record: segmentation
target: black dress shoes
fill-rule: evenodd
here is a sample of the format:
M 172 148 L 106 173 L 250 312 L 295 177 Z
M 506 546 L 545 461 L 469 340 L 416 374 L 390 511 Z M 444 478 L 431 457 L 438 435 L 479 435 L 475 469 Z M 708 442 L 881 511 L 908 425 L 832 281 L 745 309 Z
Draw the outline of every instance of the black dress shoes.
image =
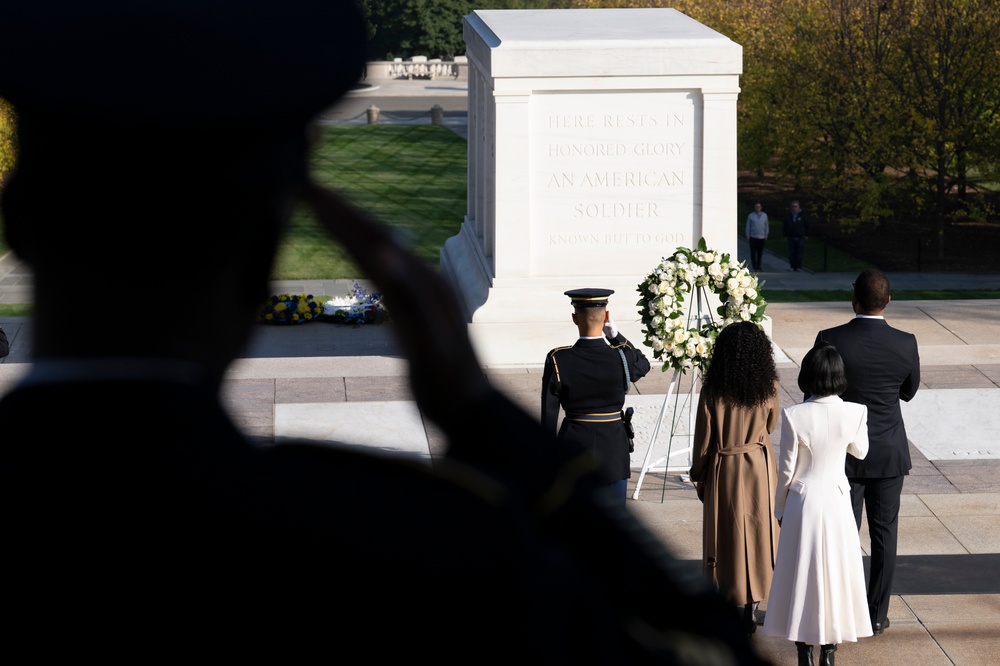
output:
M 795 643 L 797 650 L 797 666 L 815 666 L 813 651 L 813 645 L 797 641 Z
M 747 636 L 754 634 L 758 623 L 757 611 L 759 602 L 753 602 L 745 605 L 743 619 Z
M 888 617 L 881 622 L 876 622 L 872 624 L 873 632 L 873 636 L 878 636 L 883 634 L 884 630 L 890 626 L 890 622 Z

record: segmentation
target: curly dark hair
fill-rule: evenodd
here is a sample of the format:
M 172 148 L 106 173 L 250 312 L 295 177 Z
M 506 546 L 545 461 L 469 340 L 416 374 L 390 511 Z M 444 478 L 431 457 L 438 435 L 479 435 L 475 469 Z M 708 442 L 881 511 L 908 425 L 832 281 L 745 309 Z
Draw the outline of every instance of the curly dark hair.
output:
M 705 389 L 711 391 L 713 395 L 727 402 L 749 408 L 763 405 L 776 394 L 777 372 L 770 340 L 759 326 L 751 322 L 736 322 L 725 327 L 719 334 L 713 348 L 711 360 L 704 378 Z

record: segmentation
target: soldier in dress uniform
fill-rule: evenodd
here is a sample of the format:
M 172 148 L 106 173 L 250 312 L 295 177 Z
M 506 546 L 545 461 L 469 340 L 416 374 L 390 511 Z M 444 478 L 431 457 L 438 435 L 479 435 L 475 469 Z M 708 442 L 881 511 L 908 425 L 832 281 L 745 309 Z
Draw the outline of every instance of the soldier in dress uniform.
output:
M 543 427 L 550 432 L 556 433 L 560 405 L 566 413 L 557 436 L 582 445 L 594 454 L 599 464 L 599 479 L 610 487 L 611 496 L 624 502 L 627 492 L 627 480 L 630 475 L 630 438 L 623 408 L 625 397 L 632 382 L 646 375 L 650 368 L 648 359 L 619 332 L 607 308 L 609 296 L 615 292 L 609 289 L 586 288 L 566 291 L 575 310 L 572 317 L 580 336 L 575 345 L 556 348 L 550 351 L 545 360 L 541 401 Z

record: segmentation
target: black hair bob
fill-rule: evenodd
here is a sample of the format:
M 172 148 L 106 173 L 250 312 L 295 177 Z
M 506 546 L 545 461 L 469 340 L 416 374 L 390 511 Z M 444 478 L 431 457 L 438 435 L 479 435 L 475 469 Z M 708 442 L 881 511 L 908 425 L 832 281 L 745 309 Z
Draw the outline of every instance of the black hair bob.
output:
M 846 391 L 848 385 L 843 360 L 832 343 L 821 341 L 807 353 L 803 359 L 798 378 L 798 386 L 805 395 L 812 397 L 824 397 L 834 395 L 840 395 Z

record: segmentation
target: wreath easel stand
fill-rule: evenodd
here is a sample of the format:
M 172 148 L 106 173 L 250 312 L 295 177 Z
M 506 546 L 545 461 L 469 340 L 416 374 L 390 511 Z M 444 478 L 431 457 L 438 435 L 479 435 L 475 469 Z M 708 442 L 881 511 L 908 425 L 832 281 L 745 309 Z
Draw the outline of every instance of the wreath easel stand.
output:
M 678 389 L 683 372 L 675 368 L 644 457 L 643 465 L 632 496 L 632 500 L 637 500 L 646 473 L 652 468 L 663 464 L 667 475 L 672 471 L 686 473 L 690 467 L 693 446 L 695 419 L 695 407 L 694 400 L 702 374 L 700 366 L 693 368 L 690 388 L 684 404 L 680 404 L 680 393 Z M 706 324 L 715 324 L 711 309 L 707 307 L 708 297 L 704 285 L 694 289 L 695 299 L 694 307 L 688 309 L 686 329 L 699 328 Z M 675 398 L 666 455 L 662 456 L 653 462 L 649 462 L 667 410 L 671 397 Z M 676 433 L 686 412 L 688 423 L 687 437 L 689 443 L 687 447 L 672 454 L 674 439 L 680 436 Z M 687 466 L 670 468 L 671 456 L 688 453 Z M 666 479 L 665 477 L 661 494 L 661 503 L 665 497 Z

